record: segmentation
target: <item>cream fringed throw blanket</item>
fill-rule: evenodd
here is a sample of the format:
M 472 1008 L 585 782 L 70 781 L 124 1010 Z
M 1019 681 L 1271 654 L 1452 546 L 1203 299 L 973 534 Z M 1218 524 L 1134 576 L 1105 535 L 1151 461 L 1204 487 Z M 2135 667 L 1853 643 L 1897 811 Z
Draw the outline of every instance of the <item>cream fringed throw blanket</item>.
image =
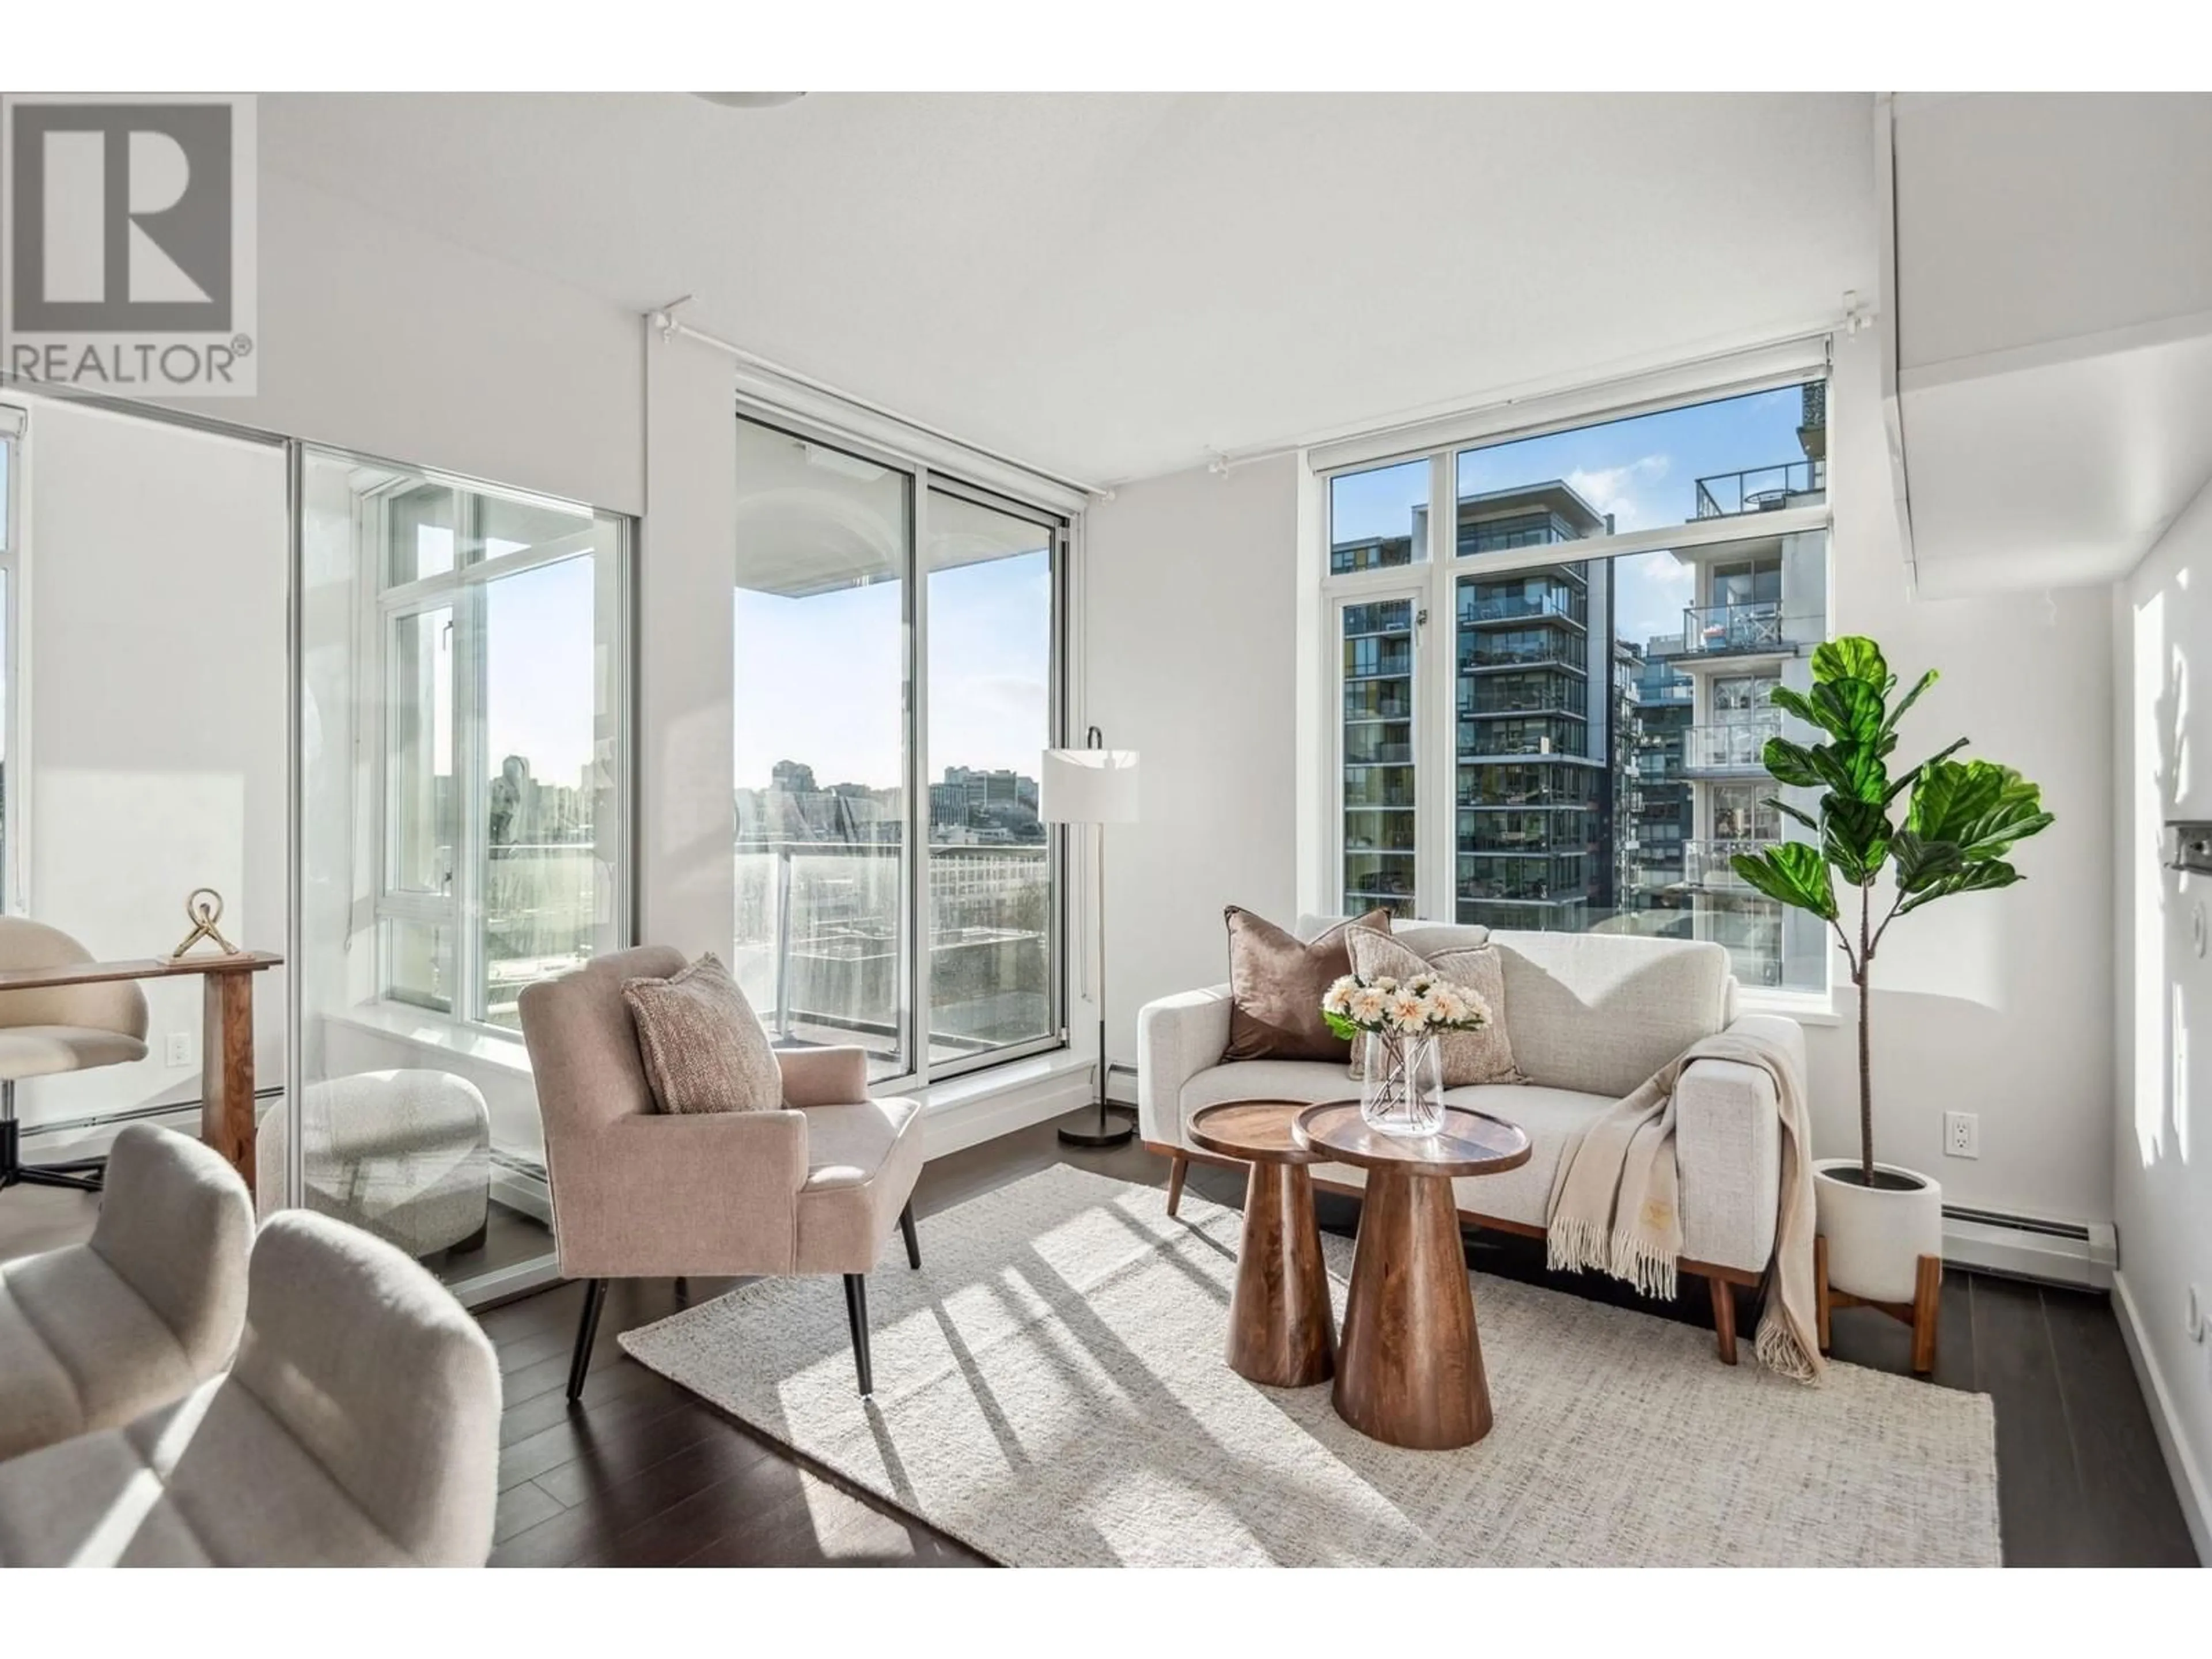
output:
M 1567 1270 L 1594 1268 L 1632 1282 L 1646 1295 L 1673 1298 L 1682 1242 L 1675 1146 L 1674 1090 L 1683 1069 L 1699 1059 L 1729 1060 L 1759 1068 L 1773 1079 L 1779 1106 L 1782 1147 L 1773 1279 L 1755 1340 L 1754 1355 L 1767 1368 L 1809 1382 L 1826 1368 L 1816 1343 L 1814 1253 L 1815 1212 L 1806 1103 L 1796 1069 L 1784 1053 L 1752 1037 L 1723 1032 L 1700 1040 L 1595 1122 L 1562 1157 L 1550 1196 L 1547 1232 L 1549 1266 Z

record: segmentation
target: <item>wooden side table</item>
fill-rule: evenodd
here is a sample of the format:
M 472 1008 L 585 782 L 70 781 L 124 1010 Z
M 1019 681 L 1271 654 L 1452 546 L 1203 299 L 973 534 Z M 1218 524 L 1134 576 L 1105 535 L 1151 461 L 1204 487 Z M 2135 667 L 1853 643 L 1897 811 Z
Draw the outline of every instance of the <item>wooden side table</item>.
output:
M 283 957 L 270 952 L 240 951 L 234 953 L 75 963 L 0 971 L 0 991 L 62 987 L 102 981 L 165 980 L 198 975 L 203 978 L 202 1139 L 240 1172 L 250 1192 L 255 1191 L 255 1070 L 252 975 L 282 965 Z
M 1298 1389 L 1327 1380 L 1334 1370 L 1334 1319 L 1307 1166 L 1321 1159 L 1296 1138 L 1296 1122 L 1307 1103 L 1279 1101 L 1230 1102 L 1202 1109 L 1189 1120 L 1187 1133 L 1197 1146 L 1250 1164 L 1227 1341 L 1227 1363 L 1238 1375 L 1264 1386 Z
M 1437 1134 L 1415 1139 L 1385 1134 L 1365 1125 L 1356 1101 L 1310 1107 L 1297 1120 L 1296 1134 L 1320 1158 L 1363 1168 L 1367 1176 L 1333 1398 L 1343 1420 L 1373 1439 L 1412 1449 L 1443 1449 L 1470 1445 L 1489 1433 L 1493 1422 L 1452 1178 L 1502 1172 L 1528 1162 L 1531 1144 L 1521 1128 L 1489 1115 L 1452 1107 Z

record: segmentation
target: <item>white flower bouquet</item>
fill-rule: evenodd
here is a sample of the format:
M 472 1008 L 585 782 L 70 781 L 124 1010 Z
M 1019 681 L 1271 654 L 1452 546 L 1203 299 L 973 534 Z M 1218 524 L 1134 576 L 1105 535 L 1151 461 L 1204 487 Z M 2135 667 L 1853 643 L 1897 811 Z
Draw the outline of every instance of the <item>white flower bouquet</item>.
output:
M 1485 999 L 1468 988 L 1423 973 L 1402 981 L 1386 975 L 1370 981 L 1354 974 L 1340 977 L 1325 993 L 1322 1006 L 1322 1017 L 1333 1032 L 1350 1042 L 1364 1034 L 1401 1037 L 1428 1036 L 1446 1030 L 1476 1030 L 1489 1024 L 1492 1014 Z
M 1493 1016 L 1486 999 L 1470 988 L 1421 973 L 1402 981 L 1387 975 L 1368 980 L 1356 974 L 1339 978 L 1323 995 L 1321 1012 L 1333 1033 L 1364 1047 L 1360 1060 L 1362 1117 L 1370 1126 L 1391 1134 L 1423 1137 L 1439 1131 L 1446 1117 L 1438 1040 L 1443 1032 L 1476 1030 L 1490 1024 Z

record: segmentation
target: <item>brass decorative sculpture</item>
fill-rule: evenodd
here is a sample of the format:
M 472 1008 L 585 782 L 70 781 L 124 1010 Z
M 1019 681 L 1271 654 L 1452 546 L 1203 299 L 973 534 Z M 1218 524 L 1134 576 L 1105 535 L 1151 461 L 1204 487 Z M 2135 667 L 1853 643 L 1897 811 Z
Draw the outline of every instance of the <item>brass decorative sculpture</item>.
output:
M 241 953 L 215 926 L 222 914 L 223 903 L 221 894 L 210 888 L 200 888 L 189 894 L 185 906 L 187 917 L 193 924 L 192 930 L 172 953 L 172 960 L 181 959 L 203 939 L 211 941 L 226 955 L 236 956 Z

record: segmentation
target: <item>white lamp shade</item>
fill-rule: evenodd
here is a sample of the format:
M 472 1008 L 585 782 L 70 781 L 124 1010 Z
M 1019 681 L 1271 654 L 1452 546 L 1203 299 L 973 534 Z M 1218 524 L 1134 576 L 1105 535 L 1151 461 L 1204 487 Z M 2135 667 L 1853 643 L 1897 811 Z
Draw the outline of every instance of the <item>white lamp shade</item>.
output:
M 1045 822 L 1069 823 L 1134 823 L 1139 817 L 1138 752 L 1134 750 L 1088 748 L 1043 750 L 1039 786 L 1039 817 Z

